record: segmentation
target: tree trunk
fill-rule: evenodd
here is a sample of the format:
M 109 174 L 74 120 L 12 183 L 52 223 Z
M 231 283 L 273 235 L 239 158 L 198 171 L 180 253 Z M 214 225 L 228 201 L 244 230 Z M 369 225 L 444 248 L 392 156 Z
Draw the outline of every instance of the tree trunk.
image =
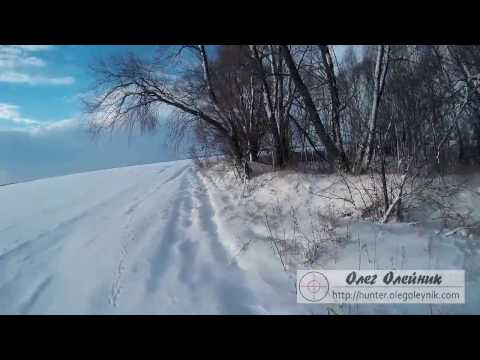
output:
M 340 123 L 340 101 L 339 94 L 334 67 L 331 55 L 329 50 L 328 45 L 319 45 L 322 55 L 323 63 L 326 71 L 329 88 L 330 95 L 332 103 L 332 124 L 334 137 L 333 139 L 336 144 L 338 148 L 342 158 L 346 158 L 345 151 L 344 151 L 342 135 Z
M 325 147 L 328 161 L 333 164 L 336 163 L 336 167 L 348 172 L 350 169 L 348 160 L 345 155 L 341 153 L 326 131 L 320 118 L 312 98 L 310 92 L 303 81 L 287 46 L 285 45 L 281 45 L 281 50 L 291 75 L 302 98 L 305 104 L 306 109 L 320 139 Z
M 381 153 L 381 175 L 382 185 L 384 200 L 384 213 L 388 212 L 389 204 L 388 189 L 386 177 L 385 160 L 385 156 L 382 150 Z
M 464 143 L 462 137 L 461 131 L 458 124 L 458 119 L 455 119 L 455 125 L 458 141 L 458 146 L 459 150 L 458 155 L 458 160 L 460 164 L 466 164 L 467 162 L 466 156 L 464 148 Z
M 364 146 L 360 152 L 359 160 L 357 163 L 359 167 L 359 172 L 366 171 L 370 165 L 373 154 L 373 150 L 375 145 L 376 131 L 376 126 L 379 105 L 382 97 L 389 60 L 389 53 L 390 49 L 389 45 L 379 45 L 378 47 L 374 78 L 374 90 L 372 106 L 369 119 L 368 132 L 364 142 Z
M 284 166 L 288 158 L 288 139 L 285 139 L 285 127 L 287 123 L 282 117 L 284 112 L 279 109 L 279 103 L 284 101 L 280 96 L 281 81 L 278 79 L 279 75 L 277 74 L 278 70 L 273 53 L 271 54 L 271 65 L 274 81 L 274 86 L 273 93 L 269 86 L 263 66 L 262 60 L 255 45 L 250 45 L 250 49 L 252 56 L 257 63 L 258 70 L 263 89 L 264 106 L 274 139 L 274 146 L 272 156 L 273 168 L 280 168 Z M 273 52 L 273 48 L 270 49 Z

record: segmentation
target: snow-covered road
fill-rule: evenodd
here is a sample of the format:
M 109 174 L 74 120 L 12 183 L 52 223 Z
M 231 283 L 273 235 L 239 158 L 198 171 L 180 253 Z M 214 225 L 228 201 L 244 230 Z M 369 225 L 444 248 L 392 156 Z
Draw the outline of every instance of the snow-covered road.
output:
M 270 254 L 271 264 L 259 270 L 254 267 L 243 268 L 229 248 L 228 242 L 233 239 L 226 226 L 222 226 L 215 206 L 202 178 L 193 171 L 191 161 L 182 161 L 114 169 L 39 180 L 0 188 L 0 314 L 198 314 L 289 313 L 301 311 L 295 300 L 294 285 Z

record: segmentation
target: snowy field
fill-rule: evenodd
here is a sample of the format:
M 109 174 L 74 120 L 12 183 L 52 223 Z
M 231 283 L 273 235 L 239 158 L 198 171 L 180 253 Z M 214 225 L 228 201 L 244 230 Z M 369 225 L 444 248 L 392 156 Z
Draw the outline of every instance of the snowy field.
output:
M 275 258 L 268 254 L 259 262 L 248 267 L 237 262 L 228 245 L 233 236 L 218 218 L 219 214 L 201 178 L 193 172 L 190 160 L 115 169 L 44 179 L 0 188 L 0 313 L 7 314 L 200 314 L 289 313 L 302 311 L 295 303 L 295 289 Z
M 320 175 L 303 175 L 288 173 L 265 174 L 255 177 L 247 187 L 214 169 L 198 172 L 189 160 L 99 171 L 46 179 L 0 187 L 0 314 L 326 314 L 417 313 L 421 314 L 480 313 L 480 238 L 466 229 L 450 229 L 426 218 L 415 223 L 381 224 L 355 219 L 341 204 L 312 196 L 312 187 L 326 185 Z M 420 305 L 329 306 L 296 304 L 295 273 L 296 268 L 352 269 L 394 268 L 399 269 L 466 269 L 466 305 Z M 306 263 L 304 258 L 307 236 L 291 235 L 294 228 L 307 234 L 313 229 L 307 227 L 320 227 L 333 236 L 325 239 L 314 262 Z M 461 205 L 473 214 L 480 212 L 480 200 L 475 196 L 480 187 L 474 187 L 471 193 L 460 194 Z M 325 213 L 325 221 L 315 225 L 307 209 L 319 209 Z M 272 244 L 271 234 L 281 242 L 286 270 Z M 297 227 L 290 225 L 293 212 L 300 219 Z M 267 231 L 264 219 L 270 219 L 271 232 Z

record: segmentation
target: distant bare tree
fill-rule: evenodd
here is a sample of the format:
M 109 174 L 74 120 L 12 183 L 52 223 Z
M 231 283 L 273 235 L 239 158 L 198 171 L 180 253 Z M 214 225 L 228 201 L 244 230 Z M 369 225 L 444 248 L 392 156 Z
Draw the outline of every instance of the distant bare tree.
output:
M 227 150 L 237 162 L 241 162 L 243 156 L 238 125 L 232 117 L 221 109 L 206 49 L 204 45 L 181 46 L 175 57 L 181 57 L 187 49 L 192 50 L 198 65 L 189 75 L 179 78 L 166 75 L 163 71 L 166 64 L 153 59 L 148 61 L 132 54 L 100 62 L 94 68 L 97 80 L 95 87 L 95 97 L 85 100 L 86 112 L 91 116 L 90 129 L 96 133 L 120 127 L 132 128 L 137 127 L 144 131 L 150 131 L 158 125 L 159 119 L 159 110 L 163 105 L 175 109 L 181 120 L 199 121 L 207 127 L 216 138 L 223 141 Z M 170 58 L 165 60 L 174 61 Z

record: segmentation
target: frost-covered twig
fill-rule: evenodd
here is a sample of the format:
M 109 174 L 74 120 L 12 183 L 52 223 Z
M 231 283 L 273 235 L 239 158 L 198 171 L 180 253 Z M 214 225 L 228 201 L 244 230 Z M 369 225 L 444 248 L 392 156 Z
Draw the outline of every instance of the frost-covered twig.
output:
M 266 213 L 265 215 L 265 224 L 269 233 L 270 237 L 271 240 L 278 254 L 283 267 L 284 271 L 287 272 L 287 270 L 285 262 L 284 263 L 283 258 L 275 240 L 275 239 L 273 236 L 269 221 L 268 222 L 268 217 Z

